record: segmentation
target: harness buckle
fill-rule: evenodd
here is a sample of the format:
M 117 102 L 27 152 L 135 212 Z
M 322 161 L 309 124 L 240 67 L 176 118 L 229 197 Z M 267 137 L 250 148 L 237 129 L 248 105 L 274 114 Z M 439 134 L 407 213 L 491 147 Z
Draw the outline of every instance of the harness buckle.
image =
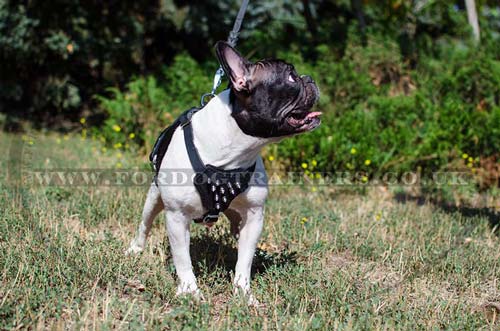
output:
M 206 225 L 207 224 L 211 224 L 217 222 L 218 218 L 218 214 L 206 214 L 201 221 L 201 223 Z
M 193 108 L 185 114 L 185 119 L 186 120 L 182 121 L 181 126 L 183 128 L 191 123 L 191 121 L 193 114 L 198 110 L 195 108 Z

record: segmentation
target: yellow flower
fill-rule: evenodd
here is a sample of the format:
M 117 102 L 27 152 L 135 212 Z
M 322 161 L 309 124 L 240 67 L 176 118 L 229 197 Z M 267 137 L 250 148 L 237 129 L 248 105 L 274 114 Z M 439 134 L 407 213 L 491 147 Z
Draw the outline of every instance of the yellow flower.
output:
M 467 167 L 472 168 L 473 166 L 473 164 L 472 163 L 468 163 L 467 166 Z
M 308 222 L 308 221 L 307 217 L 302 217 L 301 222 L 300 220 L 301 224 L 304 224 Z
M 116 149 L 118 149 L 122 147 L 122 143 L 115 143 L 113 147 Z
M 350 163 L 348 163 L 347 162 L 346 167 L 350 170 L 354 169 L 354 166 Z
M 56 141 L 57 144 L 61 144 L 62 141 L 61 138 L 57 138 Z
M 469 157 L 468 160 L 468 162 L 472 163 L 474 160 L 472 157 Z
M 362 176 L 362 182 L 366 183 L 368 181 L 368 177 L 366 176 Z
M 84 118 L 80 118 L 80 122 L 81 124 L 85 124 L 86 123 L 86 119 Z
M 367 159 L 367 161 L 366 159 L 364 163 L 367 167 L 368 166 L 371 164 L 371 160 Z
M 377 213 L 375 217 L 375 218 L 378 222 L 380 220 L 382 216 L 381 213 Z
M 102 147 L 101 150 L 104 154 L 107 150 L 107 148 L 106 147 Z
M 273 162 L 275 158 L 274 157 L 274 156 L 270 155 L 268 158 L 268 160 L 272 162 L 272 160 Z
M 130 139 L 134 139 L 135 137 L 135 133 L 130 133 L 129 136 Z
M 33 145 L 34 143 L 33 139 L 32 141 L 31 139 L 28 143 L 30 144 L 28 145 Z
M 463 153 L 462 156 L 463 159 L 467 159 L 468 158 L 468 154 L 467 153 Z
M 357 152 L 356 148 L 352 147 L 354 148 L 351 148 L 350 153 L 353 155 L 357 153 Z
M 316 178 L 319 179 L 321 178 L 321 173 L 317 172 L 315 175 Z
M 23 135 L 22 138 L 23 141 L 27 141 L 28 139 L 29 138 L 25 135 Z
M 307 169 L 308 165 L 307 163 L 303 162 L 301 165 L 301 166 L 303 169 Z
M 312 192 L 316 192 L 317 190 L 317 189 L 314 185 L 311 189 Z
M 313 167 L 317 166 L 317 161 L 316 160 L 312 160 L 311 162 L 312 166 L 315 166 Z
M 121 162 L 117 162 L 116 164 L 116 168 L 122 168 L 122 163 Z
M 123 154 L 122 156 L 122 153 L 117 153 L 116 156 L 118 158 L 122 158 Z
M 112 129 L 116 132 L 120 132 L 121 130 L 120 126 L 119 126 L 115 124 L 115 125 L 112 126 Z
M 124 146 L 125 149 L 128 149 L 130 146 L 127 142 Z

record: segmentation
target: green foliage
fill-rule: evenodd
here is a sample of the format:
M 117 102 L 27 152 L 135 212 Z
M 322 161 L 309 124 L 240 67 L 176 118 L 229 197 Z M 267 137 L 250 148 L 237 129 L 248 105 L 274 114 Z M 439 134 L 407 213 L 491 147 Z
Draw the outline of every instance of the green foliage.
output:
M 28 117 L 36 122 L 42 118 L 47 122 L 58 113 L 75 120 L 81 107 L 92 102 L 92 96 L 97 92 L 102 92 L 105 87 L 126 82 L 133 73 L 145 72 L 146 67 L 155 68 L 157 50 L 149 39 L 145 41 L 156 27 L 161 11 L 156 10 L 160 3 L 149 3 L 148 7 L 139 5 L 135 1 L 104 2 L 56 1 L 57 2 L 0 0 L 0 61 L 2 65 L 0 72 L 0 109 L 13 115 Z M 164 31 L 169 29 L 168 21 L 162 25 Z
M 500 84 L 499 62 L 492 55 L 468 46 L 444 57 L 431 59 L 412 71 L 402 63 L 394 43 L 374 37 L 364 49 L 358 44 L 348 45 L 345 56 L 337 62 L 330 61 L 326 48 L 321 52 L 326 56 L 309 68 L 311 75 L 318 80 L 322 91 L 331 102 L 319 104 L 324 112 L 323 124 L 314 132 L 282 142 L 270 153 L 293 169 L 300 169 L 306 163 L 314 162 L 316 171 L 361 170 L 371 174 L 386 171 L 402 171 L 420 169 L 425 173 L 448 167 L 464 153 L 474 157 L 486 157 L 498 153 L 500 142 L 498 131 Z M 476 159 L 471 166 L 478 166 Z
M 110 97 L 98 96 L 100 107 L 105 113 L 107 117 L 102 126 L 94 129 L 93 135 L 116 149 L 145 146 L 149 151 L 160 131 L 167 126 L 185 109 L 198 105 L 201 93 L 209 88 L 209 78 L 192 58 L 185 54 L 177 55 L 171 66 L 164 68 L 165 78 L 163 86 L 152 76 L 135 78 L 129 83 L 124 91 L 117 88 L 109 88 Z
M 103 126 L 94 130 L 93 135 L 99 137 L 102 141 L 107 142 L 117 149 L 130 145 L 130 141 L 142 145 L 145 141 L 149 141 L 158 124 L 158 119 L 166 113 L 167 108 L 165 102 L 167 98 L 164 90 L 158 87 L 158 84 L 155 78 L 150 76 L 136 79 L 127 84 L 127 89 L 124 93 L 120 89 L 114 88 L 109 88 L 112 98 L 108 98 L 101 96 L 97 97 L 101 106 L 106 112 L 108 117 L 104 122 Z

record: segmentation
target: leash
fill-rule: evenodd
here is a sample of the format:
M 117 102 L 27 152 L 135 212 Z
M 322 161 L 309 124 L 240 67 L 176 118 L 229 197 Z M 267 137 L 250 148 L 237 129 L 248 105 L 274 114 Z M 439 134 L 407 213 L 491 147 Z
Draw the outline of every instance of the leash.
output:
M 235 47 L 238 40 L 239 34 L 243 20 L 248 4 L 249 0 L 243 0 L 238 13 L 232 29 L 227 40 L 229 44 L 233 47 Z M 224 71 L 221 66 L 216 70 L 213 81 L 213 86 L 211 92 L 206 93 L 201 96 L 200 102 L 202 107 L 204 107 L 206 103 L 205 99 L 208 97 L 214 97 L 217 89 L 220 86 L 222 77 L 224 76 Z

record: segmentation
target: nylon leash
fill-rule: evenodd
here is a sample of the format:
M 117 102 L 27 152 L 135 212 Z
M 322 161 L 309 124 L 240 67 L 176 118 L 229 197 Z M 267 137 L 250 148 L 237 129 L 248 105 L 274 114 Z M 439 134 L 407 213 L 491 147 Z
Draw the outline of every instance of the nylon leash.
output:
M 245 14 L 249 1 L 250 0 L 243 0 L 236 18 L 234 23 L 233 28 L 229 34 L 227 41 L 233 47 L 235 47 L 238 40 L 239 35 L 241 27 Z M 208 97 L 213 97 L 218 87 L 220 86 L 222 77 L 224 76 L 224 72 L 221 65 L 216 71 L 213 82 L 213 86 L 211 92 L 203 94 L 200 101 L 201 107 L 204 107 L 206 103 L 205 99 Z

